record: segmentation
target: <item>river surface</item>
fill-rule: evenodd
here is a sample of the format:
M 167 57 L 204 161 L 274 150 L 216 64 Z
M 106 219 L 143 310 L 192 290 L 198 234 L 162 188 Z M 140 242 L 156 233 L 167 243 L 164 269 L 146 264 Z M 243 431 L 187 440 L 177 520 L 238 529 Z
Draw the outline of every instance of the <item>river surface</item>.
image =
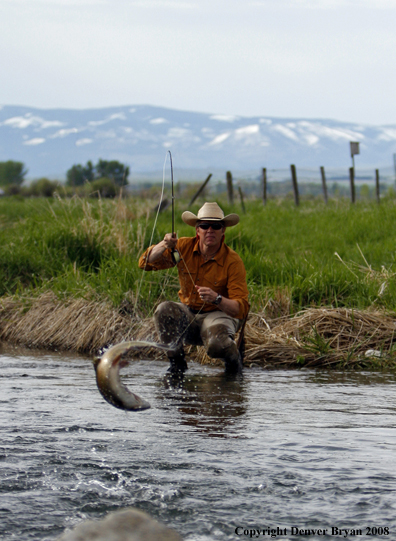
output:
M 134 413 L 117 410 L 102 399 L 96 387 L 93 368 L 89 359 L 64 354 L 21 351 L 8 348 L 0 354 L 0 537 L 1 541 L 54 540 L 65 530 L 86 519 L 103 518 L 109 511 L 135 506 L 175 529 L 188 541 L 260 539 L 370 539 L 396 539 L 396 376 L 391 373 L 356 373 L 246 369 L 242 380 L 225 379 L 221 369 L 192 364 L 181 386 L 171 386 L 164 376 L 167 366 L 163 361 L 134 360 L 125 371 L 125 384 L 151 402 L 152 408 L 144 412 Z M 311 532 L 319 529 L 326 530 L 325 535 Z

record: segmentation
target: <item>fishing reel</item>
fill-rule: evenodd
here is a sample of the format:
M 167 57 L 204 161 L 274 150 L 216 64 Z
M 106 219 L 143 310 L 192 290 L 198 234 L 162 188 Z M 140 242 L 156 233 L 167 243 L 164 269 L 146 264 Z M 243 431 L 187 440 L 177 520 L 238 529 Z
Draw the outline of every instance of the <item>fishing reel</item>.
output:
M 171 255 L 173 263 L 176 265 L 181 261 L 181 257 L 179 252 L 175 249 L 172 249 L 171 251 Z

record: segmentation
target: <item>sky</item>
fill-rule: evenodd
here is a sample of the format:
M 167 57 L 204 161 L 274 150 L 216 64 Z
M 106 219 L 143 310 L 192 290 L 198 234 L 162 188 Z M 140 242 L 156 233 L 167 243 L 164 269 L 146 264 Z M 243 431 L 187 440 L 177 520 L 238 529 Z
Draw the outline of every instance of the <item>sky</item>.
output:
M 231 115 L 294 118 L 324 118 L 366 124 L 396 124 L 396 0 L 0 0 L 0 105 L 23 105 L 42 108 L 89 108 L 146 104 L 182 110 Z

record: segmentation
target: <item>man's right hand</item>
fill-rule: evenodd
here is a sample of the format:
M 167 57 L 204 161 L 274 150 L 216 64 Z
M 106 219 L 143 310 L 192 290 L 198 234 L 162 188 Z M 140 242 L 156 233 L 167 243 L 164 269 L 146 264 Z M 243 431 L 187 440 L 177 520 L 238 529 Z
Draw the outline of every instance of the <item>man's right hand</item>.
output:
M 160 259 L 163 253 L 168 249 L 172 250 L 176 247 L 177 241 L 177 234 L 167 233 L 164 237 L 163 241 L 154 246 L 148 256 L 147 262 L 152 263 Z
M 176 233 L 167 233 L 164 237 L 163 242 L 165 245 L 166 249 L 172 249 L 176 248 L 177 241 L 177 237 Z

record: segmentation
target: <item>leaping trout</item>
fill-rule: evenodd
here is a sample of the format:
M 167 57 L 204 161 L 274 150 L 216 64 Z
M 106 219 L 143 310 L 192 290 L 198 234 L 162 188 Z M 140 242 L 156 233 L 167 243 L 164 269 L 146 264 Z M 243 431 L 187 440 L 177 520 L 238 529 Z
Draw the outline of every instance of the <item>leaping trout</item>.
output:
M 96 374 L 96 380 L 98 388 L 104 399 L 112 405 L 120 409 L 131 411 L 141 411 L 150 408 L 150 403 L 140 397 L 128 389 L 121 381 L 119 371 L 122 366 L 121 357 L 130 350 L 136 348 L 151 347 L 168 351 L 170 348 L 166 345 L 145 341 L 128 341 L 116 345 L 107 350 L 102 356 L 94 361 L 94 366 Z

